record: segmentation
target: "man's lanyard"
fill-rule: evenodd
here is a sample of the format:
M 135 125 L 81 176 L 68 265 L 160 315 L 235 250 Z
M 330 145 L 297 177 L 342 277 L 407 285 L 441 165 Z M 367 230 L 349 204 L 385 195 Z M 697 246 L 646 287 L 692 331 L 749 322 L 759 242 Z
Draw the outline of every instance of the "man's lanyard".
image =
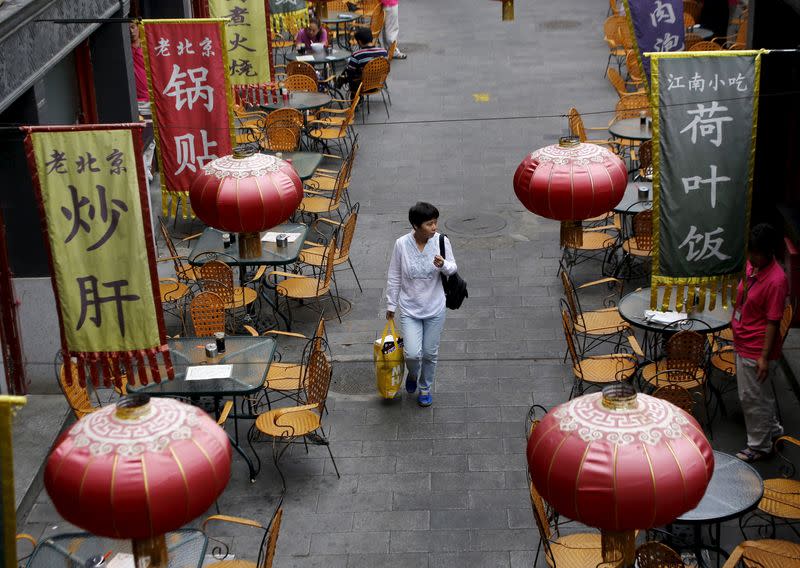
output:
M 749 276 L 745 276 L 745 281 L 743 287 L 743 291 L 741 305 L 736 307 L 740 310 L 742 310 L 747 300 L 749 291 L 756 282 L 758 273 L 757 272 Z

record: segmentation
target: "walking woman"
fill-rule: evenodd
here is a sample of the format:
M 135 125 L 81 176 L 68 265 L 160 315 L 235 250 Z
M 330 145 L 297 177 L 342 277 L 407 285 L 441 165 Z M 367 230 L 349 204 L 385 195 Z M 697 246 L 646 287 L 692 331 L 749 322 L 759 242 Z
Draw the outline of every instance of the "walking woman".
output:
M 418 403 L 422 406 L 430 406 L 440 338 L 445 320 L 445 297 L 441 275 L 449 276 L 458 271 L 449 240 L 444 236 L 444 258 L 440 253 L 439 235 L 437 231 L 439 212 L 437 208 L 427 202 L 419 202 L 409 209 L 409 221 L 412 227 L 412 231 L 396 240 L 389 266 L 386 295 L 387 305 L 386 319 L 392 319 L 398 310 L 404 341 L 405 360 L 408 371 L 406 379 L 406 391 L 413 395 L 419 383 Z

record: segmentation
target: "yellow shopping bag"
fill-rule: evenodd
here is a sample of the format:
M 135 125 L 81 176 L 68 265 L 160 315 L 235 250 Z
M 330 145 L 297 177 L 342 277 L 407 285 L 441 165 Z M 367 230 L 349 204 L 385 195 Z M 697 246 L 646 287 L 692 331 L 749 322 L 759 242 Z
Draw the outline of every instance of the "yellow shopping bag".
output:
M 388 399 L 394 398 L 401 388 L 404 375 L 404 359 L 402 338 L 397 335 L 393 319 L 389 319 L 384 328 L 380 338 L 375 341 L 373 348 L 377 385 L 379 393 L 383 398 Z

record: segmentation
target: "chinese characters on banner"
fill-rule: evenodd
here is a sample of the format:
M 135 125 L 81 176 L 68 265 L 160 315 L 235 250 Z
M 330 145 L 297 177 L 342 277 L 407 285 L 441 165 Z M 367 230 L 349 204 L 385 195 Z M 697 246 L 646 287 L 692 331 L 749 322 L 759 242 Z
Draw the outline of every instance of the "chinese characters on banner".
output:
M 227 19 L 227 50 L 231 83 L 237 85 L 266 83 L 271 81 L 270 49 L 269 49 L 266 0 L 209 0 L 209 9 L 212 17 Z
M 161 176 L 163 214 L 177 215 L 178 198 L 182 198 L 184 219 L 188 216 L 188 190 L 196 174 L 206 163 L 232 152 L 234 137 L 231 92 L 227 74 L 226 37 L 223 19 L 193 19 L 189 20 L 143 20 L 141 37 L 143 42 Z
M 682 310 L 684 286 L 688 286 L 688 298 L 697 297 L 702 310 L 707 288 L 711 293 L 712 309 L 717 289 L 721 288 L 723 306 L 734 292 L 744 266 L 751 199 L 760 54 L 752 51 L 668 54 L 651 54 L 653 63 L 653 89 L 658 99 L 657 112 L 654 118 L 654 213 L 654 247 L 651 303 L 655 304 L 657 287 L 665 288 L 664 305 L 668 302 L 671 287 L 677 287 L 677 309 Z
M 93 382 L 97 387 L 101 374 L 107 387 L 114 378 L 119 386 L 122 376 L 134 377 L 137 372 L 140 382 L 148 382 L 147 367 L 155 381 L 160 381 L 158 354 L 162 354 L 167 376 L 173 376 L 166 341 L 150 223 L 150 214 L 142 168 L 141 125 L 105 125 L 80 127 L 30 127 L 25 141 L 31 173 L 36 186 L 45 239 L 49 252 L 54 291 L 58 308 L 66 378 L 71 383 L 74 364 L 81 384 L 85 384 L 85 372 L 88 367 Z
M 640 59 L 645 77 L 650 81 L 650 58 L 644 54 L 651 52 L 671 52 L 683 50 L 685 37 L 683 1 L 679 0 L 624 0 L 629 26 L 633 31 L 637 53 Z
M 306 25 L 308 21 L 308 10 L 306 0 L 269 0 L 270 9 L 271 29 L 273 37 L 281 34 L 286 35 L 291 35 L 292 37 L 287 39 L 294 40 L 293 36 L 301 27 Z

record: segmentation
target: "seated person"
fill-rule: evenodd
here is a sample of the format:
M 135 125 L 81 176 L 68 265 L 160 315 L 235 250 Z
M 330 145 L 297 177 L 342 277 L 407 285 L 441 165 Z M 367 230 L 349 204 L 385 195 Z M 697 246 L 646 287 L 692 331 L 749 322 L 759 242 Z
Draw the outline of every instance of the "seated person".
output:
M 306 49 L 310 49 L 312 43 L 321 43 L 327 46 L 328 44 L 328 37 L 327 30 L 320 26 L 319 20 L 315 18 L 310 18 L 307 26 L 299 30 L 295 39 L 298 50 L 302 46 Z
M 347 83 L 351 93 L 355 93 L 361 81 L 362 71 L 364 66 L 373 59 L 381 57 L 389 57 L 387 52 L 384 48 L 373 45 L 373 39 L 371 30 L 367 27 L 359 27 L 355 32 L 354 36 L 358 44 L 358 49 L 354 51 L 349 59 L 346 67 L 337 83 L 342 84 Z

